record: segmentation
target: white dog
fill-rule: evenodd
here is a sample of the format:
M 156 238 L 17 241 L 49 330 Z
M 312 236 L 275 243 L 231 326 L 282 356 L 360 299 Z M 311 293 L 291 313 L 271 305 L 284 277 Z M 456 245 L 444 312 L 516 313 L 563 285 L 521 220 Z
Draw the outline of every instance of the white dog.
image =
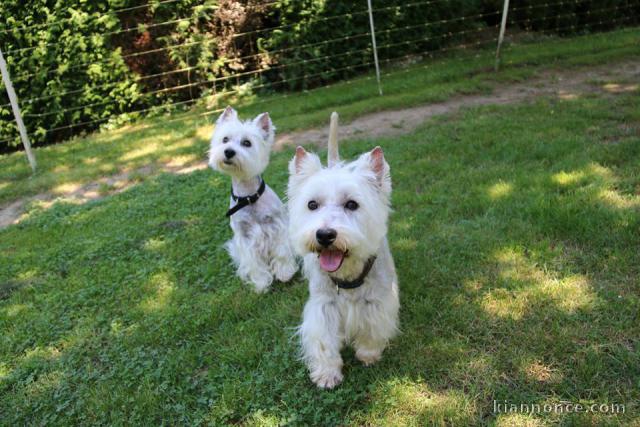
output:
M 296 153 L 289 165 L 290 175 L 288 189 L 290 220 L 289 230 L 295 251 L 304 257 L 304 272 L 309 282 L 309 299 L 305 306 L 299 333 L 302 344 L 302 356 L 309 368 L 311 380 L 321 388 L 332 388 L 342 381 L 342 362 L 340 351 L 344 344 L 352 344 L 356 351 L 356 357 L 367 366 L 379 360 L 385 347 L 398 330 L 399 293 L 395 268 L 386 237 L 390 203 L 391 183 L 388 165 L 384 158 L 382 149 L 377 147 L 350 163 L 339 163 L 337 145 L 337 114 L 333 113 L 331 119 L 328 168 L 323 168 L 317 155 L 308 153 L 301 147 L 297 147 Z
M 232 177 L 230 208 L 227 212 L 234 235 L 232 239 L 226 243 L 226 247 L 237 268 L 237 272 L 240 278 L 253 284 L 257 293 L 266 291 L 275 277 L 282 282 L 289 281 L 298 269 L 288 238 L 287 214 L 283 204 L 274 191 L 262 181 L 261 174 L 269 163 L 270 150 L 274 142 L 275 129 L 267 112 L 261 114 L 251 121 L 240 122 L 234 109 L 228 106 L 218 119 L 212 136 L 209 154 L 209 167 Z

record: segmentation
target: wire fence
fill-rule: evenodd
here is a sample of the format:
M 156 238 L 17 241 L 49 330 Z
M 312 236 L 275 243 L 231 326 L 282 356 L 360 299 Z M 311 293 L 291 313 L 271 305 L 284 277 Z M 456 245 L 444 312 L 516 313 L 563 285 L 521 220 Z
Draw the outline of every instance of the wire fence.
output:
M 428 0 L 387 5 L 374 3 L 370 9 L 363 0 L 354 9 L 344 13 L 306 17 L 248 31 L 235 31 L 226 38 L 230 46 L 251 46 L 228 56 L 219 54 L 220 47 L 216 40 L 201 34 L 211 13 L 219 13 L 222 6 L 204 3 L 187 8 L 183 17 L 173 16 L 155 23 L 148 18 L 180 1 L 166 0 L 84 16 L 84 21 L 99 24 L 108 18 L 111 27 L 76 37 L 71 46 L 66 41 L 44 39 L 23 47 L 17 41 L 7 48 L 0 45 L 8 64 L 8 73 L 20 96 L 19 101 L 28 136 L 37 143 L 58 141 L 85 131 L 92 131 L 107 123 L 120 123 L 146 116 L 180 112 L 176 117 L 161 121 L 158 125 L 217 114 L 230 99 L 242 101 L 242 94 L 266 93 L 270 102 L 292 96 L 292 89 L 312 89 L 325 86 L 349 76 L 362 75 L 370 79 L 374 68 L 383 67 L 382 81 L 401 64 L 413 59 L 418 60 L 464 51 L 473 51 L 490 55 L 496 45 L 503 10 L 501 2 L 491 2 L 480 10 L 466 10 L 458 0 Z M 518 32 L 559 35 L 598 31 L 638 24 L 639 0 L 610 1 L 596 7 L 591 0 L 564 0 L 530 4 L 517 3 L 508 8 L 506 26 Z M 162 46 L 144 45 L 136 49 L 115 48 L 111 55 L 61 64 L 54 61 L 29 61 L 30 55 L 37 56 L 44 52 L 73 52 L 73 47 L 82 46 L 88 51 L 95 39 L 112 40 L 133 35 L 156 38 L 166 44 Z M 22 35 L 67 27 L 77 21 L 77 15 L 48 22 L 17 26 L 0 30 L 0 40 L 22 40 Z M 0 149 L 18 144 L 19 137 L 10 102 L 4 102 L 4 84 L 0 106 Z M 335 35 L 318 39 L 299 37 L 301 25 L 308 30 L 339 28 Z M 361 22 L 370 18 L 375 22 L 376 62 L 372 44 L 372 31 Z M 196 34 L 196 39 L 172 43 L 177 28 L 183 34 Z M 143 21 L 130 23 L 113 20 L 140 12 Z M 156 68 L 153 59 L 170 58 L 173 68 Z M 281 1 L 260 3 L 261 10 L 281 6 Z M 153 66 L 140 67 L 149 56 Z M 98 75 L 110 77 L 98 82 L 91 76 Z M 435 7 L 440 13 L 427 16 Z M 44 90 L 34 81 L 45 82 Z

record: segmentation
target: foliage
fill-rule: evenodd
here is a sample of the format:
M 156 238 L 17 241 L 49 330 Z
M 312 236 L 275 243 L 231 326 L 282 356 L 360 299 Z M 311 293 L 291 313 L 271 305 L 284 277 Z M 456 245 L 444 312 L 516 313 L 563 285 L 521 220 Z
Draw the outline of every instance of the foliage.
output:
M 89 120 L 104 120 L 115 114 L 121 113 L 139 106 L 140 88 L 133 81 L 133 74 L 123 60 L 120 52 L 103 33 L 120 29 L 120 21 L 109 10 L 122 6 L 122 1 L 95 2 L 75 1 L 50 3 L 44 0 L 25 2 L 17 0 L 6 0 L 0 7 L 0 43 L 10 70 L 14 87 L 21 102 L 21 109 L 31 137 L 36 143 L 67 138 L 82 129 L 62 129 L 46 134 L 45 130 Z M 11 146 L 19 142 L 10 107 L 3 105 L 0 109 L 0 134 L 4 137 L 12 137 Z M 1 102 L 5 105 L 8 100 L 3 88 Z M 67 95 L 60 95 L 69 91 L 74 92 Z M 33 98 L 40 99 L 29 102 Z
M 31 2 L 25 7 L 24 2 L 9 0 L 0 7 L 0 44 L 7 60 L 29 134 L 35 144 L 61 140 L 96 127 L 124 113 L 132 113 L 121 118 L 126 119 L 154 111 L 153 106 L 177 102 L 186 106 L 194 103 L 206 89 L 215 92 L 219 87 L 212 83 L 215 78 L 224 78 L 256 65 L 256 61 L 236 59 L 252 52 L 251 39 L 235 43 L 236 33 L 253 31 L 262 25 L 263 7 L 250 0 L 239 6 L 237 2 L 219 2 L 212 0 L 187 1 L 141 4 L 131 1 L 87 2 L 80 0 L 73 2 L 58 2 L 52 7 L 43 1 Z M 0 99 L 0 135 L 13 137 L 0 143 L 0 151 L 20 142 L 4 89 Z
M 372 67 L 373 57 L 370 26 L 366 2 L 316 1 L 310 0 L 301 2 L 279 2 L 275 7 L 281 23 L 287 27 L 272 33 L 269 40 L 265 42 L 269 49 L 277 52 L 276 61 L 280 66 L 267 73 L 270 81 L 283 83 L 277 87 L 304 89 L 359 73 Z M 423 55 L 464 38 L 465 32 L 485 28 L 480 0 L 454 0 L 429 4 L 422 2 L 408 2 L 400 0 L 391 0 L 383 2 L 374 2 L 374 11 L 379 59 L 383 65 L 402 63 L 407 54 Z
M 144 2 L 132 0 L 108 0 L 104 2 L 77 0 L 61 2 L 5 0 L 0 7 L 0 47 L 5 53 L 31 139 L 36 145 L 64 140 L 102 125 L 113 126 L 139 117 L 202 104 L 210 109 L 235 100 L 240 93 L 308 89 L 370 70 L 372 66 L 372 53 L 366 1 L 346 2 L 334 0 L 199 0 Z M 494 39 L 502 1 L 476 0 L 416 1 L 388 0 L 373 3 L 379 55 L 383 65 L 394 66 L 425 57 L 452 46 L 474 46 Z M 512 6 L 514 23 L 527 30 L 567 33 L 601 30 L 639 22 L 640 0 L 620 0 L 565 2 L 547 4 L 526 0 Z M 0 152 L 20 144 L 18 135 L 4 91 L 0 90 Z
M 591 0 L 544 3 L 534 0 L 523 0 L 511 5 L 514 10 L 510 13 L 515 23 L 517 21 L 520 28 L 531 31 L 542 31 L 556 34 L 567 35 L 609 30 L 625 25 L 637 25 L 640 21 L 640 0 Z

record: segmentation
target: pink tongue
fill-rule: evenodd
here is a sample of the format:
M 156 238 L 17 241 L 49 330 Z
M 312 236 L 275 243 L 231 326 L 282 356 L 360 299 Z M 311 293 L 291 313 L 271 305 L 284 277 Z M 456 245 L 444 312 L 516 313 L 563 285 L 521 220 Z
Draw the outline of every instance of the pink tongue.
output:
M 326 249 L 321 252 L 319 259 L 321 268 L 328 272 L 334 272 L 339 269 L 342 263 L 344 257 L 344 253 L 338 250 L 330 250 Z

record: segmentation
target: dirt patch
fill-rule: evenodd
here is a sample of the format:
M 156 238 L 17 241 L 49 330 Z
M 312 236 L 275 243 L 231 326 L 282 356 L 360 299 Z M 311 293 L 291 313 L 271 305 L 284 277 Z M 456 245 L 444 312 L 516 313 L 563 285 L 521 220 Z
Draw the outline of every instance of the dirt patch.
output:
M 0 229 L 19 222 L 25 215 L 25 208 L 33 203 L 37 203 L 43 208 L 48 208 L 58 201 L 66 201 L 72 203 L 82 204 L 88 201 L 100 199 L 106 196 L 119 193 L 136 184 L 146 177 L 151 176 L 159 172 L 166 172 L 178 174 L 184 174 L 206 168 L 206 163 L 201 162 L 193 164 L 178 166 L 164 165 L 160 167 L 145 167 L 102 178 L 96 181 L 54 193 L 43 193 L 33 196 L 20 199 L 0 208 Z
M 602 66 L 588 70 L 551 72 L 544 72 L 541 76 L 523 83 L 496 87 L 489 95 L 458 95 L 444 102 L 418 106 L 406 109 L 381 112 L 362 116 L 347 124 L 340 124 L 339 135 L 341 139 L 388 137 L 409 133 L 431 117 L 456 112 L 462 108 L 486 105 L 496 105 L 520 102 L 531 98 L 543 96 L 555 96 L 561 99 L 571 100 L 590 93 L 616 94 L 638 90 L 638 84 L 609 83 L 613 81 L 640 80 L 640 62 Z M 276 144 L 278 149 L 288 145 L 309 144 L 324 145 L 328 138 L 328 127 L 323 129 L 313 129 L 295 132 L 279 136 Z
M 495 87 L 490 95 L 461 95 L 455 96 L 446 101 L 404 109 L 379 112 L 362 116 L 349 123 L 340 123 L 339 134 L 341 139 L 390 137 L 409 133 L 432 117 L 456 112 L 466 107 L 515 103 L 542 96 L 554 96 L 560 99 L 571 100 L 594 92 L 611 96 L 639 90 L 640 72 L 640 60 L 621 64 L 609 64 L 584 70 L 544 71 L 536 78 L 520 83 Z M 187 165 L 175 166 L 169 164 L 156 168 L 144 168 L 124 172 L 56 194 L 48 193 L 17 200 L 0 208 L 0 229 L 19 222 L 27 205 L 36 201 L 47 207 L 51 205 L 57 200 L 63 199 L 78 203 L 99 199 L 107 194 L 112 194 L 123 191 L 136 183 L 142 178 L 160 172 L 182 174 L 206 168 L 204 161 Z M 323 147 L 328 138 L 328 127 L 287 133 L 277 136 L 275 151 L 291 146 L 312 144 Z

